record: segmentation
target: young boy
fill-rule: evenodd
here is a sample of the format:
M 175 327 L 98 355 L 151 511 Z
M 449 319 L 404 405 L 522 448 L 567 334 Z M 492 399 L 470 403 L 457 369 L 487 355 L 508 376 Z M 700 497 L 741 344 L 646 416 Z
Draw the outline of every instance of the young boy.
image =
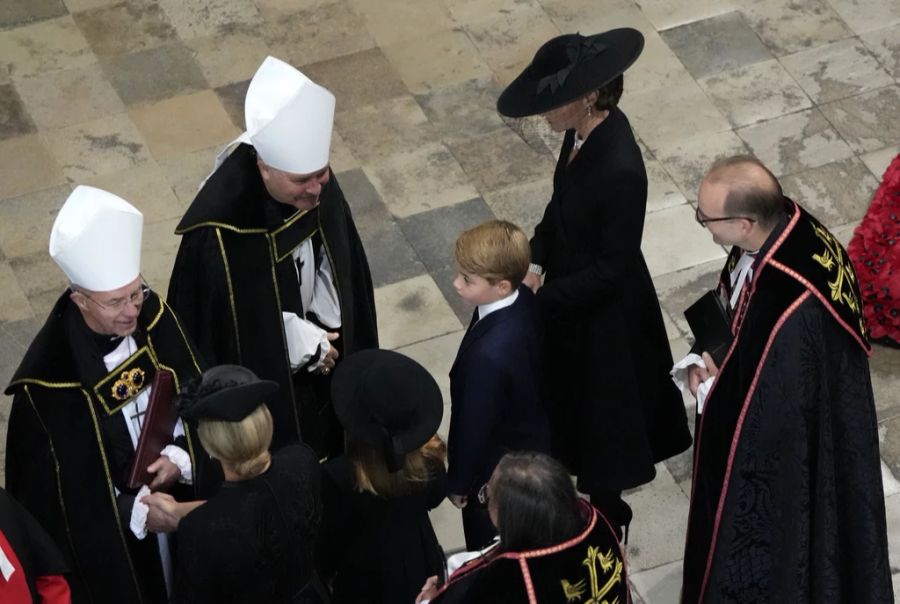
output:
M 459 271 L 452 285 L 463 299 L 477 306 L 450 373 L 451 397 L 451 417 L 448 444 L 449 463 L 448 478 L 449 499 L 462 511 L 467 550 L 480 549 L 489 543 L 497 533 L 488 514 L 484 487 L 501 457 L 507 452 L 519 450 L 549 451 L 549 428 L 540 395 L 541 385 L 540 336 L 533 292 L 521 283 L 529 267 L 530 252 L 528 239 L 518 227 L 506 221 L 492 220 L 463 232 L 456 241 L 455 255 Z

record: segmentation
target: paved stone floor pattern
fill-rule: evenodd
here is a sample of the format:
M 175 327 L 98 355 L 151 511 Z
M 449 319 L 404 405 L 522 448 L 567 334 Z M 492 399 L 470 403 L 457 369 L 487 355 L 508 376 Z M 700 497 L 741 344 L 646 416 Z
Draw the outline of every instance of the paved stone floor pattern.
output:
M 415 0 L 6 0 L 0 6 L 0 381 L 5 385 L 65 281 L 46 253 L 50 224 L 70 190 L 79 183 L 104 187 L 135 203 L 145 214 L 144 275 L 164 295 L 178 240 L 172 232 L 220 147 L 243 129 L 242 102 L 250 76 L 268 53 L 292 63 L 338 96 L 332 165 L 351 204 L 373 268 L 382 344 L 418 359 L 437 376 L 448 402 L 448 371 L 470 312 L 452 292 L 452 243 L 458 231 L 493 216 L 514 220 L 530 232 L 549 197 L 558 140 L 536 120 L 503 121 L 493 109 L 500 90 L 526 65 L 541 42 L 562 32 L 592 33 L 619 26 L 636 27 L 647 37 L 643 55 L 627 73 L 622 104 L 642 145 L 651 183 L 643 246 L 664 309 L 671 345 L 677 357 L 689 347 L 681 311 L 714 281 L 725 253 L 693 220 L 698 181 L 713 159 L 738 152 L 757 154 L 780 177 L 787 193 L 809 208 L 846 242 L 865 210 L 885 168 L 900 146 L 900 2 L 888 0 Z M 626 495 L 636 512 L 628 551 L 636 602 L 676 602 L 691 475 L 688 454 L 659 465 L 655 481 Z M 900 487 L 892 477 L 900 471 L 900 352 L 877 347 L 871 362 L 878 412 L 893 565 L 900 566 Z M 433 515 L 445 548 L 462 546 L 459 516 L 447 503 Z M 4 443 L 9 398 L 0 399 L 0 438 Z

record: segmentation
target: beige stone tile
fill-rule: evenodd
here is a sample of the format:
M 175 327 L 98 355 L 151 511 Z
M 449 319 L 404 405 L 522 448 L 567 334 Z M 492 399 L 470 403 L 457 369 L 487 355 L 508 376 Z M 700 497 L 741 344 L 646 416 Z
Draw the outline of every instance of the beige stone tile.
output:
M 636 601 L 640 603 L 669 604 L 675 604 L 680 601 L 680 595 L 683 578 L 683 560 L 679 560 L 656 567 L 631 573 L 630 578 L 633 585 L 633 590 L 641 600 Z
M 741 8 L 741 4 L 735 0 L 643 0 L 638 4 L 644 14 L 657 30 L 666 29 L 715 16 Z
M 376 46 L 375 39 L 366 27 L 366 22 L 347 0 L 318 0 L 304 3 L 257 2 L 264 19 L 264 24 L 258 29 L 274 55 L 296 65 L 304 65 L 362 51 Z
M 454 21 L 459 24 L 466 24 L 505 12 L 509 12 L 521 6 L 526 6 L 530 8 L 536 8 L 545 5 L 537 0 L 443 0 L 443 4 L 448 8 Z
M 354 155 L 364 164 L 376 162 L 381 158 L 397 153 L 417 148 L 435 139 L 433 129 L 426 116 L 414 98 L 408 94 L 375 103 L 346 110 L 335 117 L 335 128 L 340 134 L 344 143 L 353 149 Z
M 878 90 L 820 106 L 824 115 L 857 154 L 880 149 L 895 144 L 900 138 L 900 86 L 891 86 Z
M 351 8 L 363 17 L 368 31 L 372 34 L 379 46 L 385 46 L 406 39 L 420 37 L 425 34 L 437 32 L 451 28 L 454 24 L 449 11 L 440 0 L 419 0 L 412 2 L 405 0 L 381 0 L 374 2 L 367 0 L 346 0 Z
M 299 67 L 307 76 L 328 89 L 336 96 L 336 112 L 341 112 L 395 97 L 405 95 L 409 92 L 393 67 L 386 58 L 380 48 L 371 49 Z
M 722 257 L 704 263 L 691 265 L 684 269 L 657 276 L 653 279 L 662 308 L 669 316 L 681 333 L 690 334 L 690 328 L 683 316 L 684 310 L 717 285 L 724 262 L 725 253 L 723 249 Z M 691 343 L 686 342 L 685 337 L 670 341 L 674 359 L 681 359 L 690 348 Z M 697 238 L 712 242 L 712 237 L 708 231 L 702 228 L 694 222 L 694 227 L 684 232 L 684 237 L 690 239 Z M 645 241 L 649 231 L 645 225 Z M 693 208 L 689 206 L 689 210 L 693 213 Z
M 620 102 L 620 106 L 629 118 L 632 125 L 648 148 L 656 154 L 661 145 L 672 145 L 673 141 L 701 133 L 713 133 L 726 131 L 731 129 L 730 123 L 707 97 L 695 82 L 691 81 L 688 85 L 671 88 L 664 88 L 629 94 L 627 90 Z
M 890 164 L 897 155 L 900 154 L 900 144 L 898 144 L 864 154 L 859 157 L 877 179 L 882 180 L 884 174 Z
M 35 298 L 51 297 L 55 300 L 68 285 L 68 281 L 65 275 L 55 263 L 46 248 L 36 253 L 9 259 L 9 263 L 23 292 L 30 302 L 36 317 L 43 317 L 50 308 L 35 308 Z M 49 231 L 46 238 L 49 240 Z
M 878 181 L 861 161 L 855 157 L 808 169 L 781 179 L 781 183 L 786 195 L 795 200 L 831 229 L 859 220 L 867 209 L 878 185 Z
M 127 200 L 144 214 L 144 225 L 171 219 L 180 219 L 188 204 L 180 202 L 170 186 L 162 169 L 153 159 L 138 166 L 88 179 L 85 183 L 111 192 Z
M 862 34 L 860 38 L 867 48 L 873 52 L 881 64 L 896 80 L 900 81 L 900 23 L 893 26 L 875 30 Z
M 415 96 L 417 100 L 442 141 L 448 141 L 485 134 L 504 128 L 504 121 L 496 110 L 496 101 L 503 89 L 492 76 L 477 78 L 435 89 L 427 93 Z
M 533 234 L 535 226 L 539 223 L 552 196 L 553 190 L 552 175 L 548 174 L 544 179 L 532 182 L 514 185 L 484 194 L 484 200 L 498 219 L 508 220 L 519 226 L 529 237 Z
M 464 30 L 456 28 L 437 32 L 421 37 L 403 41 L 383 47 L 383 51 L 409 90 L 417 95 L 475 78 L 490 78 L 492 73 L 490 68 L 481 57 Z
M 893 0 L 828 0 L 835 10 L 854 32 L 860 34 L 900 23 L 900 4 Z
M 150 285 L 161 297 L 166 298 L 168 285 L 181 237 L 173 234 L 179 219 L 173 219 L 145 225 L 143 234 L 141 268 L 143 276 Z
M 61 185 L 2 200 L 0 204 L 0 245 L 7 260 L 43 253 L 47 254 L 50 231 L 56 215 L 71 191 L 71 186 Z
M 397 349 L 401 353 L 408 356 L 423 365 L 435 379 L 440 387 L 444 403 L 450 403 L 450 386 L 449 373 L 466 330 L 462 329 L 457 331 L 430 339 Z M 390 321 L 392 317 L 387 317 L 385 321 Z
M 125 108 L 115 91 L 106 79 L 100 67 L 94 64 L 83 67 L 42 74 L 17 80 L 16 87 L 28 107 L 28 112 L 41 129 L 53 129 L 89 121 L 98 117 L 124 112 Z
M 737 134 L 746 142 L 752 153 L 777 175 L 789 174 L 835 161 L 851 157 L 854 153 L 847 144 L 838 134 L 818 109 L 810 109 L 783 116 L 737 130 Z
M 9 82 L 0 85 L 0 140 L 17 137 L 34 133 L 37 128 L 25 107 L 20 95 L 13 84 Z
M 186 207 L 192 202 L 198 191 L 200 184 L 209 176 L 213 169 L 215 159 L 223 146 L 217 145 L 183 154 L 172 156 L 158 162 L 166 181 L 182 204 Z
M 95 63 L 96 59 L 84 37 L 71 17 L 66 16 L 6 31 L 0 31 L 0 65 L 13 79 L 50 71 L 81 67 Z
M 642 12 L 636 2 L 629 0 L 604 0 L 600 2 L 593 0 L 541 0 L 540 4 L 562 33 L 580 32 L 584 35 L 590 35 L 611 29 L 622 27 L 632 27 L 644 33 L 651 32 L 655 33 L 654 27 Z
M 824 103 L 858 94 L 892 84 L 893 80 L 858 38 L 850 38 L 783 57 L 779 60 L 816 103 Z
M 0 322 L 25 320 L 33 318 L 34 314 L 26 296 L 22 290 L 8 261 L 0 261 L 0 283 L 5 284 L 0 290 Z
M 691 75 L 658 33 L 651 30 L 642 32 L 645 37 L 645 45 L 641 55 L 625 74 L 625 97 L 641 92 L 696 86 Z
M 725 157 L 747 153 L 747 148 L 739 137 L 730 131 L 706 133 L 667 142 L 654 152 L 655 157 L 660 161 L 687 199 L 696 200 L 700 182 L 705 174 L 716 160 Z
M 812 103 L 803 90 L 775 59 L 724 72 L 698 80 L 699 84 L 709 95 L 716 105 L 736 128 L 811 107 Z
M 234 139 L 240 132 L 232 123 L 219 100 L 211 90 L 167 99 L 153 104 L 137 106 L 130 109 L 128 114 L 143 134 L 154 157 L 160 161 L 179 154 L 218 145 L 222 145 Z
M 71 13 L 73 13 L 116 4 L 122 0 L 64 0 L 65 5 Z
M 165 43 L 176 37 L 176 33 L 157 3 L 151 0 L 127 0 L 129 1 L 75 13 L 73 17 L 79 28 L 96 54 L 101 57 L 113 56 L 152 48 Z
M 97 175 L 113 172 L 138 165 L 151 159 L 143 136 L 125 113 L 120 113 L 80 124 L 43 132 L 42 136 L 46 145 L 62 169 L 66 177 L 72 181 L 83 182 Z
M 756 0 L 752 2 L 742 3 L 740 9 L 746 20 L 769 49 L 778 57 L 805 49 L 812 48 L 849 37 L 853 34 L 826 0 L 794 0 L 788 3 L 781 0 Z
M 687 199 L 660 162 L 653 158 L 648 158 L 645 153 L 645 164 L 648 180 L 647 211 L 649 213 L 687 203 Z
M 0 199 L 17 196 L 65 182 L 62 171 L 38 135 L 34 134 L 0 141 Z
M 238 31 L 222 35 L 207 36 L 190 39 L 185 44 L 195 52 L 195 59 L 208 83 L 214 88 L 228 84 L 249 80 L 266 57 L 272 54 L 284 60 L 290 60 L 270 49 L 264 39 L 255 31 L 246 32 Z
M 555 163 L 549 154 L 536 151 L 511 130 L 505 129 L 483 135 L 446 143 L 477 190 L 483 195 L 512 185 L 540 180 L 553 174 Z
M 438 540 L 445 553 L 456 553 L 465 550 L 465 544 L 461 513 L 449 500 L 445 499 L 440 505 L 429 513 L 430 519 Z M 446 411 L 449 413 L 449 406 Z
M 332 170 L 336 173 L 347 171 L 360 167 L 360 163 L 354 154 L 351 146 L 345 142 L 339 133 L 334 129 L 332 135 L 330 159 Z
M 459 331 L 463 327 L 459 320 L 448 305 L 431 276 L 426 274 L 375 289 L 375 300 L 379 313 L 378 322 L 379 340 L 382 348 L 393 349 Z
M 689 505 L 689 500 L 680 489 L 664 464 L 656 464 L 657 475 L 653 482 L 625 493 L 623 499 L 632 507 L 635 519 L 633 529 L 629 533 L 629 541 L 626 552 L 630 570 L 635 571 L 656 567 L 682 558 Z
M 722 258 L 726 255 L 723 249 L 712 241 L 712 237 L 695 222 L 694 208 L 685 204 L 648 214 L 645 221 L 643 241 L 641 247 L 652 277 L 678 271 L 702 263 Z
M 450 205 L 479 196 L 477 192 L 450 151 L 442 144 L 432 143 L 409 151 L 384 158 L 377 163 L 363 166 L 365 172 L 388 208 L 395 216 L 404 217 L 431 209 Z
M 244 0 L 156 0 L 167 16 L 169 21 L 183 40 L 196 37 L 209 36 L 228 33 L 236 24 L 241 27 L 262 23 L 262 18 L 254 3 Z
M 559 29 L 541 8 L 527 5 L 522 5 L 466 25 L 465 29 L 487 64 L 491 67 L 500 83 L 505 85 L 512 81 L 530 62 L 538 48 L 548 40 L 560 34 Z

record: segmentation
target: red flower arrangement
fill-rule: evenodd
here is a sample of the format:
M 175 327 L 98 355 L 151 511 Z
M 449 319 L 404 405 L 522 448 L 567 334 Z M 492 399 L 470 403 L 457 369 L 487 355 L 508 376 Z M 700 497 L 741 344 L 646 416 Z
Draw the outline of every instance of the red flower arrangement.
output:
M 868 211 L 856 231 L 847 249 L 858 276 L 863 305 L 863 312 L 873 341 L 900 347 L 900 155 L 897 155 L 887 169 Z

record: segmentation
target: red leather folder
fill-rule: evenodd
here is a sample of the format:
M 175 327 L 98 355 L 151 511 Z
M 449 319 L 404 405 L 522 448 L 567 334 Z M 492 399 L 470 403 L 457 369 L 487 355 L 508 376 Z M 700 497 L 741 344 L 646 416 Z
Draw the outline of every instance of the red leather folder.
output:
M 168 370 L 158 369 L 152 383 L 150 397 L 141 432 L 137 445 L 134 460 L 129 475 L 128 488 L 136 489 L 152 481 L 153 475 L 147 472 L 146 468 L 158 459 L 163 448 L 173 442 L 173 431 L 178 418 L 173 402 L 175 394 L 175 384 L 174 375 Z

